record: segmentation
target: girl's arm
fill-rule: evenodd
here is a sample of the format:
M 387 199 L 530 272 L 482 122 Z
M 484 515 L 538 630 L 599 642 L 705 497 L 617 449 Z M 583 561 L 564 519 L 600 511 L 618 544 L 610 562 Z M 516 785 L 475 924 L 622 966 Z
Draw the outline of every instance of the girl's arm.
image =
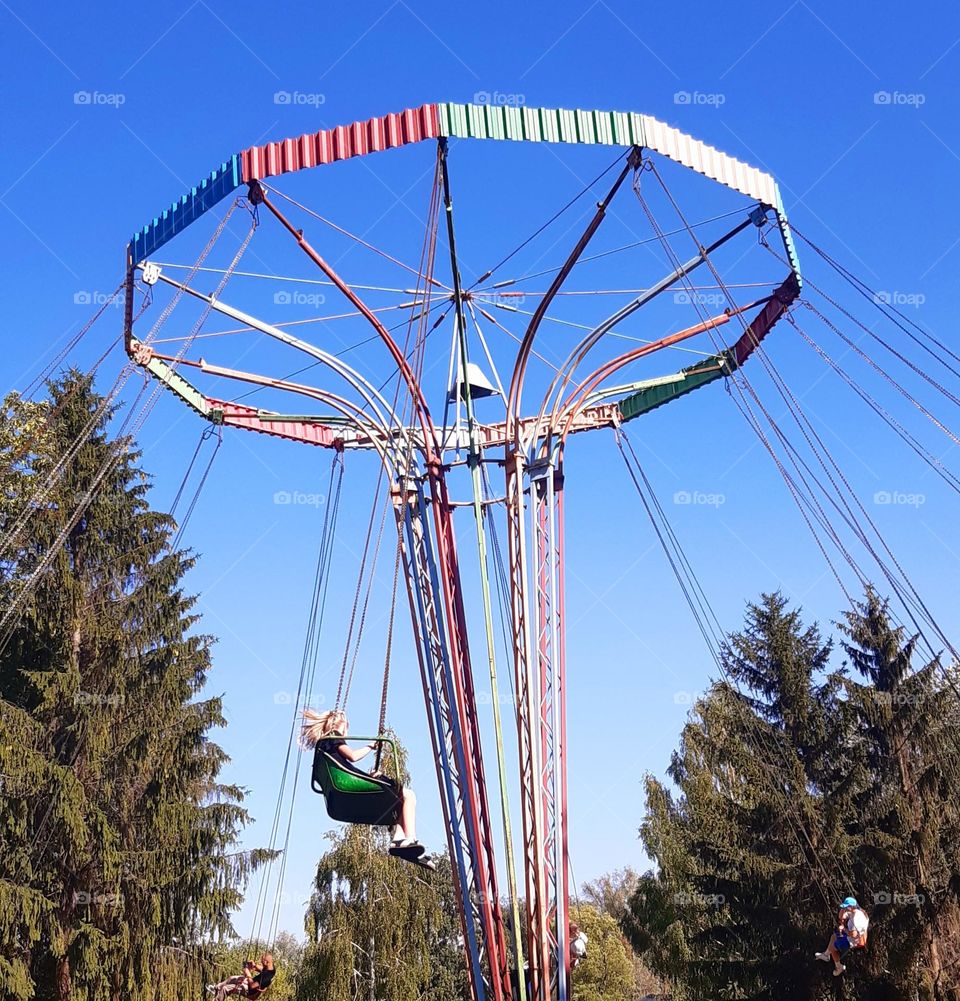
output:
M 352 763 L 356 763 L 364 758 L 374 749 L 374 745 L 369 744 L 361 748 L 351 748 L 347 743 L 343 743 L 337 746 L 337 753 L 341 755 L 344 759 Z

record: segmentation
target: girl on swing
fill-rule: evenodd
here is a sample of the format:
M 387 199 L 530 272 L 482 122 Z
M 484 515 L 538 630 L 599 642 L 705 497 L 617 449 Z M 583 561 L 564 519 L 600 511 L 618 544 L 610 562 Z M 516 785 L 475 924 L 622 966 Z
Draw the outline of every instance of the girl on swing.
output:
M 344 739 L 348 732 L 348 722 L 345 712 L 336 709 L 320 713 L 306 707 L 303 712 L 300 743 L 305 749 L 313 749 L 320 745 L 325 752 L 337 755 L 349 768 L 377 749 L 375 742 L 360 748 L 351 748 Z M 405 787 L 397 789 L 401 801 L 399 814 L 391 833 L 390 854 L 409 861 L 432 867 L 425 853 L 425 848 L 416 838 L 416 797 L 414 791 Z

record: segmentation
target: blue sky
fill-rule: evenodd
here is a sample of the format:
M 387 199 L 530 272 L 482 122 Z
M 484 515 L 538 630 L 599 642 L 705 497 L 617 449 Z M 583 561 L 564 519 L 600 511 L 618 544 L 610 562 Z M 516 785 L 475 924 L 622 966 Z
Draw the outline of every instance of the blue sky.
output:
M 249 146 L 437 100 L 644 111 L 775 174 L 796 227 L 956 349 L 954 297 L 959 256 L 958 217 L 960 13 L 946 5 L 874 4 L 867 20 L 858 5 L 645 5 L 611 2 L 468 6 L 422 2 L 346 6 L 198 2 L 153 6 L 29 5 L 2 1 L 5 153 L 0 180 L 0 247 L 7 330 L 0 385 L 21 389 L 122 277 L 124 247 L 131 233 L 232 153 Z M 580 883 L 613 867 L 647 865 L 635 833 L 642 818 L 641 775 L 664 772 L 692 697 L 705 686 L 712 667 L 608 433 L 572 441 L 567 456 L 571 847 L 575 878 Z M 185 539 L 203 557 L 191 578 L 207 630 L 218 637 L 210 690 L 224 692 L 230 726 L 218 737 L 233 759 L 224 777 L 250 788 L 251 846 L 268 839 L 305 632 L 330 456 L 236 432 L 227 435 Z M 629 433 L 725 627 L 737 627 L 746 601 L 778 586 L 824 623 L 839 614 L 843 599 L 770 461 L 721 386 L 715 386 L 631 425 Z M 958 596 L 951 498 L 931 472 L 874 420 L 784 324 L 771 339 L 769 354 L 799 396 L 918 587 L 947 627 Z M 450 144 L 463 269 L 470 280 L 511 249 L 611 163 L 613 151 Z M 412 264 L 419 254 L 434 151 L 426 144 L 276 182 L 279 189 Z M 375 475 L 372 457 L 350 455 L 315 702 L 332 702 Z M 390 718 L 407 744 L 420 797 L 424 841 L 437 843 L 439 808 L 409 628 L 400 614 Z M 140 434 L 159 507 L 170 504 L 203 427 L 164 396 Z M 297 932 L 327 820 L 301 775 L 280 925 Z M 380 566 L 350 709 L 359 730 L 375 726 L 392 553 Z M 229 287 L 237 303 L 276 323 L 336 310 L 328 290 L 303 283 L 293 303 L 277 302 L 274 283 L 252 281 Z M 304 216 L 309 235 L 351 281 L 404 286 L 411 281 Z M 846 354 L 850 370 L 949 465 L 952 445 L 888 384 Z M 659 276 L 665 267 L 652 250 L 590 267 L 577 289 L 611 289 Z M 595 188 L 517 264 L 529 271 L 558 265 L 585 223 Z M 663 174 L 693 219 L 703 219 L 747 203 L 668 165 Z M 316 278 L 292 248 L 264 225 L 244 264 L 261 273 Z M 604 230 L 602 247 L 644 236 L 642 215 L 629 194 Z M 120 331 L 120 312 L 112 308 L 77 351 L 76 362 L 90 364 Z M 189 264 L 227 202 L 162 258 Z M 755 251 L 732 267 L 741 281 L 771 280 L 777 269 Z M 445 345 L 437 345 L 427 367 L 432 405 L 442 410 Z M 677 351 L 635 370 L 634 378 L 674 371 L 690 359 Z M 694 319 L 660 310 L 644 332 L 653 337 Z M 465 571 L 472 570 L 472 525 L 467 510 L 457 514 Z M 841 288 L 802 245 L 806 273 L 833 293 Z M 364 334 L 354 320 L 324 328 L 340 347 Z M 597 321 L 596 305 L 581 299 L 564 307 L 571 322 Z M 388 370 L 373 349 L 354 353 L 355 363 L 373 377 Z M 781 418 L 784 409 L 768 379 L 754 370 L 760 395 Z M 473 582 L 468 587 L 478 671 L 484 664 Z M 910 386 L 950 425 L 944 402 L 915 379 Z M 280 354 L 258 349 L 248 360 L 283 375 Z M 315 502 L 279 505 L 274 497 L 300 491 Z M 845 350 L 821 327 L 816 334 L 837 357 Z M 244 227 L 235 221 L 226 236 L 236 248 Z M 511 343 L 500 338 L 493 353 L 506 359 Z M 877 315 L 861 302 L 857 313 L 873 324 Z

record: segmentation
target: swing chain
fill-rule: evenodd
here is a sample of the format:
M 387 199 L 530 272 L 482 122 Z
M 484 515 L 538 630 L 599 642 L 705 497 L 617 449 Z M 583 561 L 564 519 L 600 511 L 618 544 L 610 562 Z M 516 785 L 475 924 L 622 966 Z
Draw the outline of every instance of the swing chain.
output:
M 386 720 L 393 631 L 396 606 L 396 600 L 401 560 L 402 542 L 398 535 L 390 613 L 388 625 L 383 682 L 378 730 L 378 736 L 382 736 L 386 727 Z M 383 744 L 378 741 L 374 768 L 374 772 L 379 772 L 382 758 Z M 397 780 L 401 780 L 402 776 L 397 776 Z

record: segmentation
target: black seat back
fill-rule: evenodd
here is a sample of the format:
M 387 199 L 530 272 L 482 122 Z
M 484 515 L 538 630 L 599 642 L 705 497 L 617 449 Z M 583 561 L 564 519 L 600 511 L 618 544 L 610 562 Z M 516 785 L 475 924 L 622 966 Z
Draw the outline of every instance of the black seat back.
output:
M 377 826 L 393 826 L 399 818 L 402 796 L 399 785 L 387 777 L 373 776 L 354 767 L 336 754 L 319 745 L 315 748 L 312 775 L 312 789 L 325 797 L 327 812 L 331 819 L 341 822 Z

